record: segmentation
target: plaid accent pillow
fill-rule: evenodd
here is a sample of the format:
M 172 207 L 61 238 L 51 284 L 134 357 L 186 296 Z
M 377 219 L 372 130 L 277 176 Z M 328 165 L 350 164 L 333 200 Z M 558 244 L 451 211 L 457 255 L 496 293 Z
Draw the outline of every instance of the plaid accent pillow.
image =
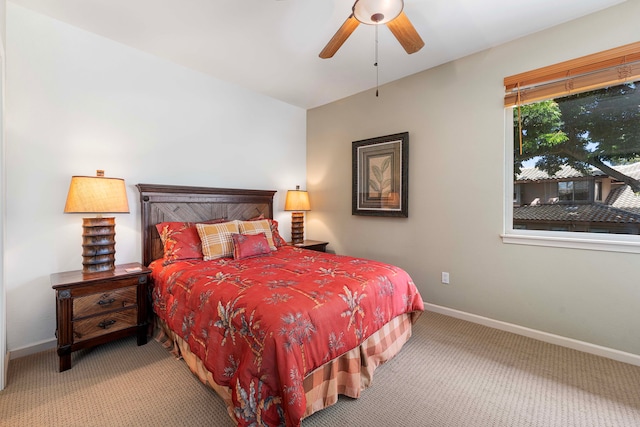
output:
M 202 250 L 205 261 L 212 260 L 220 258 L 233 256 L 233 243 L 232 234 L 239 234 L 238 221 L 230 221 L 225 223 L 215 224 L 195 224 L 202 243 Z
M 232 234 L 234 249 L 233 253 L 234 259 L 242 259 L 272 253 L 268 243 L 268 242 L 264 233 L 254 234 L 256 235 L 236 234 Z
M 287 242 L 280 236 L 278 228 L 278 222 L 273 219 L 266 219 L 262 213 L 258 216 L 250 219 L 247 221 L 252 221 L 265 220 L 269 222 L 273 242 L 276 248 L 286 246 Z
M 277 249 L 274 243 L 270 224 L 268 220 L 264 219 L 265 220 L 247 221 L 239 221 L 239 228 L 241 234 L 252 235 L 264 233 L 269 244 L 270 250 L 275 250 Z

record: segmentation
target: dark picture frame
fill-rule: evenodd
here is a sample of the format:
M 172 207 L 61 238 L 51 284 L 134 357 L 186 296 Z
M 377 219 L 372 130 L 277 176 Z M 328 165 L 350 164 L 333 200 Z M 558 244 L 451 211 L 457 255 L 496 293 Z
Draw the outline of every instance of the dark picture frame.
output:
M 408 177 L 409 155 L 409 132 L 404 132 L 390 135 L 352 142 L 352 215 L 360 215 L 398 217 L 408 217 Z

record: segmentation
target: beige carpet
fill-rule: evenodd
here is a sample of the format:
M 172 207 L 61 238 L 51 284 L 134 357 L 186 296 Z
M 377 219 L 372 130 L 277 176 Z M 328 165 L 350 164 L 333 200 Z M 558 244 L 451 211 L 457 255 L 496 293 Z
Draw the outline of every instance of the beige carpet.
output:
M 640 368 L 552 345 L 433 313 L 425 313 L 416 324 L 413 337 L 398 356 L 377 370 L 373 385 L 357 400 L 341 398 L 337 404 L 305 419 L 302 427 L 367 426 L 462 426 L 481 427 L 560 426 L 565 427 L 640 426 Z M 54 350 L 11 361 L 7 388 L 0 393 L 0 426 L 232 426 L 221 400 L 190 373 L 183 362 L 176 360 L 154 340 L 141 347 L 135 346 L 135 337 L 73 354 L 73 369 L 62 373 L 57 373 L 58 361 Z

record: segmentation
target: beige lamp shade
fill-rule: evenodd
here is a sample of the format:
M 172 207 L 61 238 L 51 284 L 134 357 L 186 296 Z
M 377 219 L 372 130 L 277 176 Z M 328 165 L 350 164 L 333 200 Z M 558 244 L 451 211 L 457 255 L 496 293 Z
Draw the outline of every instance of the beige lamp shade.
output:
M 291 235 L 293 245 L 304 243 L 304 215 L 303 211 L 310 211 L 310 205 L 307 191 L 301 191 L 297 185 L 295 190 L 288 190 L 285 202 L 285 211 L 292 211 L 292 226 Z
M 66 213 L 129 213 L 129 209 L 124 180 L 119 178 L 109 178 L 101 176 L 92 177 L 84 176 L 73 176 L 71 182 L 69 189 L 64 211 Z
M 308 192 L 306 191 L 299 190 L 299 186 L 296 186 L 296 190 L 289 190 L 287 193 L 285 203 L 285 211 L 310 211 L 310 206 Z
M 83 264 L 83 273 L 92 273 L 110 271 L 115 269 L 115 217 L 103 218 L 99 214 L 108 213 L 129 213 L 129 209 L 124 179 L 104 177 L 104 171 L 98 169 L 96 177 L 80 176 L 72 176 L 64 211 L 66 213 L 85 213 L 98 214 L 97 218 L 83 218 L 82 250 Z

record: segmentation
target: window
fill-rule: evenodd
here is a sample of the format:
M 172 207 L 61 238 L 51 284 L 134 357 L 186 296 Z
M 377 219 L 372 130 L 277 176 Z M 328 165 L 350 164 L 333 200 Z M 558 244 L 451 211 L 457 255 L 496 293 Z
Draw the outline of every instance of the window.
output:
M 521 193 L 520 184 L 514 184 L 513 189 L 513 203 L 519 205 L 520 203 L 521 197 Z
M 512 197 L 512 203 L 506 203 L 504 242 L 611 250 L 640 253 L 640 42 L 522 74 L 505 78 L 505 103 L 507 118 L 508 147 L 514 147 L 510 150 L 507 172 L 510 182 L 505 197 Z
M 594 188 L 594 200 L 598 202 L 602 202 L 602 180 L 597 180 L 599 181 L 595 181 Z
M 570 203 L 575 202 L 585 202 L 589 201 L 589 183 L 586 181 L 567 181 L 565 182 L 558 182 L 558 198 L 560 202 L 566 202 Z

